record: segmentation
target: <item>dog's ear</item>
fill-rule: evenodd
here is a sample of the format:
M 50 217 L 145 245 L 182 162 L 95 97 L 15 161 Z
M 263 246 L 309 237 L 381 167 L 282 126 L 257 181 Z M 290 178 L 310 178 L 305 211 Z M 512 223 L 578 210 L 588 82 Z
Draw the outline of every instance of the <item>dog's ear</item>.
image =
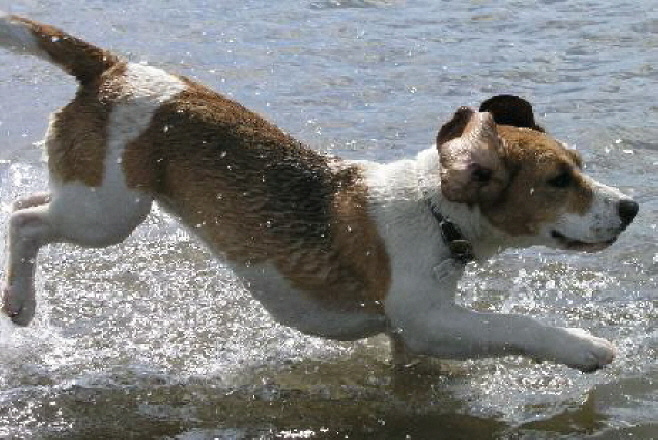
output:
M 437 147 L 439 151 L 441 166 L 441 189 L 444 196 L 450 201 L 472 204 L 488 204 L 496 201 L 507 184 L 509 176 L 501 157 L 502 151 L 502 142 L 498 136 L 493 116 L 487 112 L 476 112 L 469 108 L 463 106 L 453 115 L 452 119 L 441 127 L 437 137 Z
M 528 128 L 542 132 L 546 132 L 543 128 L 535 123 L 533 111 L 531 104 L 527 101 L 517 96 L 511 95 L 497 95 L 483 102 L 480 106 L 479 111 L 491 113 L 496 124 L 501 125 L 507 125 L 524 128 Z

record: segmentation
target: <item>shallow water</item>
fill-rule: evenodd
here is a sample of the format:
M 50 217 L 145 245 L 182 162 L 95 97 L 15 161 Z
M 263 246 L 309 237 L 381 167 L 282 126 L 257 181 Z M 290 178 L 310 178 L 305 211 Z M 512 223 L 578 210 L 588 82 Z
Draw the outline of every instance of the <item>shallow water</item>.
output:
M 616 343 L 620 355 L 608 369 L 588 375 L 550 364 L 536 365 L 518 358 L 445 363 L 396 374 L 387 366 L 388 346 L 379 338 L 351 343 L 336 343 L 308 337 L 278 325 L 246 294 L 239 280 L 157 209 L 124 245 L 102 250 L 84 250 L 61 244 L 42 251 L 38 276 L 39 310 L 34 326 L 16 330 L 0 319 L 0 437 L 31 438 L 391 438 L 447 439 L 514 438 L 658 438 L 658 285 L 658 250 L 654 240 L 658 202 L 658 107 L 654 98 L 658 74 L 658 9 L 649 1 L 470 1 L 322 0 L 263 2 L 152 2 L 55 0 L 14 3 L 10 11 L 54 24 L 130 57 L 194 77 L 253 108 L 317 149 L 352 158 L 389 160 L 410 155 L 430 144 L 440 124 L 460 105 L 474 105 L 496 93 L 516 93 L 531 100 L 544 126 L 582 151 L 590 174 L 631 194 L 642 204 L 638 219 L 612 248 L 594 255 L 568 254 L 540 248 L 508 253 L 471 268 L 460 289 L 460 301 L 476 309 L 522 312 L 555 324 L 583 327 Z M 46 175 L 36 143 L 43 135 L 48 114 L 74 93 L 73 81 L 51 66 L 0 51 L 0 219 L 5 224 L 12 199 L 45 188 Z

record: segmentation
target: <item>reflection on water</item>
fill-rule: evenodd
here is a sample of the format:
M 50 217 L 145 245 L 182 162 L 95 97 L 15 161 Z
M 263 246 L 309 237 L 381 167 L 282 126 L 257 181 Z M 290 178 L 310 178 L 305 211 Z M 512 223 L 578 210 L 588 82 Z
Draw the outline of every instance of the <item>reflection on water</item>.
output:
M 459 302 L 479 310 L 527 313 L 553 324 L 584 327 L 618 345 L 618 358 L 608 369 L 588 375 L 550 364 L 537 365 L 519 358 L 447 363 L 430 362 L 403 373 L 389 368 L 387 342 L 380 338 L 350 343 L 337 343 L 304 336 L 274 323 L 246 293 L 240 281 L 158 210 L 125 244 L 102 250 L 84 250 L 60 244 L 43 251 L 38 276 L 39 308 L 35 324 L 27 329 L 15 329 L 0 318 L 0 437 L 69 438 L 357 438 L 601 438 L 657 438 L 658 254 L 655 243 L 658 196 L 657 108 L 650 92 L 656 79 L 656 19 L 648 2 L 539 2 L 466 2 L 342 1 L 210 3 L 193 0 L 185 7 L 146 3 L 56 0 L 42 4 L 25 3 L 18 11 L 63 26 L 124 53 L 197 78 L 225 91 L 315 146 L 344 156 L 385 160 L 412 154 L 432 141 L 439 122 L 460 105 L 473 104 L 494 93 L 517 92 L 531 99 L 545 126 L 559 138 L 574 142 L 586 159 L 589 173 L 632 194 L 642 205 L 638 219 L 612 248 L 599 254 L 585 255 L 536 249 L 507 253 L 470 269 L 459 293 Z M 48 66 L 0 52 L 0 218 L 6 224 L 11 199 L 45 188 L 46 175 L 37 150 L 27 146 L 41 137 L 47 114 L 74 93 L 70 80 Z

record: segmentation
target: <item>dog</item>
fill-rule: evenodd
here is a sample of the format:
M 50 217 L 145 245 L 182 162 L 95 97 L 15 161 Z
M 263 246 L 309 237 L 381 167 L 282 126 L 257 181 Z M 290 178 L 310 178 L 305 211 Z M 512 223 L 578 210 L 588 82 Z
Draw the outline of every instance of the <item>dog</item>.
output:
M 434 146 L 409 159 L 383 164 L 361 161 L 345 161 L 313 151 L 255 113 L 193 81 L 147 65 L 132 63 L 46 24 L 2 12 L 0 16 L 0 46 L 52 62 L 76 78 L 80 86 L 73 100 L 53 114 L 44 140 L 48 156 L 49 192 L 16 201 L 8 222 L 6 267 L 3 285 L 3 310 L 17 326 L 27 326 L 36 312 L 34 275 L 39 247 L 63 241 L 87 247 L 103 247 L 120 243 L 147 217 L 154 201 L 176 218 L 230 266 L 277 321 L 310 335 L 339 340 L 353 340 L 383 333 L 391 337 L 394 364 L 404 364 L 411 355 L 456 359 L 518 355 L 559 363 L 588 372 L 612 363 L 616 351 L 611 343 L 579 329 L 550 327 L 528 316 L 474 312 L 454 303 L 454 295 L 466 262 L 483 260 L 505 249 L 541 245 L 564 250 L 592 252 L 608 248 L 635 218 L 639 204 L 615 189 L 597 182 L 583 172 L 581 156 L 536 125 L 531 104 L 514 95 L 497 95 L 477 108 L 460 107 L 440 129 Z

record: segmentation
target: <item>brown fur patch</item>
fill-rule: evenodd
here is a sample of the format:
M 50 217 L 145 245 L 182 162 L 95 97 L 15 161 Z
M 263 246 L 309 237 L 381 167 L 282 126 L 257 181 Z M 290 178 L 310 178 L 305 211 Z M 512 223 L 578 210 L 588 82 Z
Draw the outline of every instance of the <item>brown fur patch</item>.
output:
M 107 153 L 107 138 L 108 122 L 113 100 L 118 95 L 125 65 L 117 64 L 94 82 L 80 86 L 74 99 L 67 105 L 53 115 L 47 144 L 49 172 L 63 183 L 76 181 L 90 187 L 101 187 L 104 175 L 105 158 Z
M 328 158 L 307 148 L 253 112 L 203 87 L 188 81 L 188 89 L 160 107 L 146 132 L 129 145 L 124 155 L 124 166 L 129 186 L 153 191 L 162 204 L 177 215 L 213 249 L 235 263 L 251 265 L 270 262 L 299 290 L 310 297 L 341 310 L 367 310 L 381 312 L 390 281 L 389 261 L 384 245 L 368 213 L 367 194 L 356 167 L 331 167 Z
M 49 172 L 63 183 L 77 181 L 89 187 L 99 187 L 102 183 L 104 172 L 104 163 L 106 148 L 107 125 L 109 109 L 99 102 L 97 94 L 87 88 L 79 90 L 74 100 L 53 115 L 50 128 L 50 134 L 47 144 Z
M 496 202 L 482 208 L 483 212 L 495 226 L 513 235 L 533 235 L 543 224 L 554 221 L 561 213 L 585 214 L 590 208 L 593 197 L 593 190 L 584 178 L 580 169 L 581 165 L 580 157 L 546 134 L 530 129 L 507 126 L 498 126 L 498 134 L 504 141 L 503 160 L 511 175 L 510 182 L 501 196 Z M 551 180 L 557 177 L 562 173 L 568 173 L 570 181 L 569 185 L 561 188 L 550 184 Z

